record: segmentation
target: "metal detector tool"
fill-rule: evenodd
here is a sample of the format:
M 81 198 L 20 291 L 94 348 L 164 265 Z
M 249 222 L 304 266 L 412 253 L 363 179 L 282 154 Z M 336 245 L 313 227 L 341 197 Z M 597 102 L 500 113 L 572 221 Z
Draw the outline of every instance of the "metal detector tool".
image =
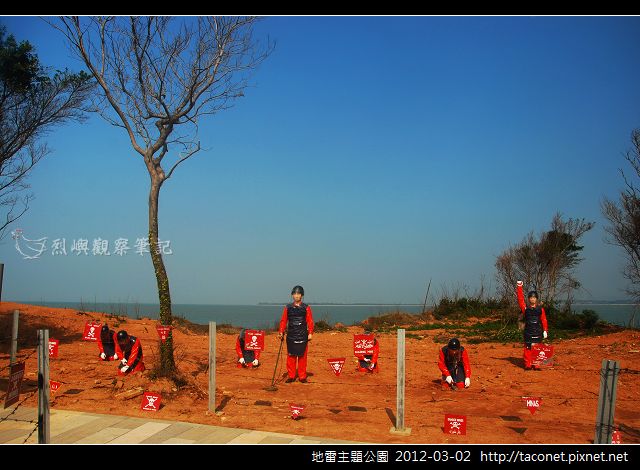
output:
M 284 334 L 281 338 L 281 340 L 279 350 L 276 362 L 272 379 L 271 385 L 265 388 L 264 390 L 269 391 L 277 391 L 278 389 L 275 385 L 275 379 L 277 371 L 279 361 L 281 353 L 284 340 Z

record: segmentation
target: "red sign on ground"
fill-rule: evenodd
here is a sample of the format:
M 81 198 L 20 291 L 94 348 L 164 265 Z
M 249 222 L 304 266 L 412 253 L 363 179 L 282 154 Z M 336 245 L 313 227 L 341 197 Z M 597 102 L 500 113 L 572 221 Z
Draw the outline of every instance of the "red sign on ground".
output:
M 48 348 L 49 346 L 49 357 L 52 358 L 57 358 L 58 356 L 58 352 L 59 340 L 51 339 L 50 338 Z
M 614 444 L 622 444 L 621 434 L 619 430 L 614 430 L 612 434 L 612 438 L 611 443 Z
M 522 397 L 522 400 L 525 401 L 527 407 L 532 415 L 540 408 L 542 402 L 542 398 L 538 397 Z
M 460 415 L 445 414 L 444 423 L 444 434 L 462 435 L 466 435 L 466 416 Z
M 63 383 L 51 380 L 49 381 L 50 385 L 50 390 L 53 394 L 54 393 L 61 387 L 62 384 Z
M 374 335 L 362 335 L 354 335 L 354 355 L 372 355 L 374 352 Z
M 260 330 L 245 330 L 245 350 L 255 350 L 264 351 L 264 331 Z
M 546 345 L 541 343 L 532 345 L 533 365 L 539 366 L 553 366 L 553 358 L 554 350 L 553 346 Z
M 346 358 L 334 358 L 330 359 L 327 359 L 328 362 L 331 369 L 337 377 L 341 374 Z
M 22 362 L 14 364 L 10 367 L 10 372 L 8 385 L 5 400 L 4 408 L 11 406 L 19 400 L 20 391 L 21 389 L 22 379 L 24 375 L 25 369 L 25 362 Z
M 158 411 L 160 406 L 161 400 L 161 396 L 159 393 L 151 392 L 145 392 L 143 395 L 141 405 L 141 410 L 150 411 Z
M 157 332 L 162 342 L 165 342 L 169 335 L 170 331 L 173 328 L 170 326 L 161 325 L 156 327 Z
M 100 332 L 101 325 L 100 323 L 86 322 L 83 335 L 83 340 L 88 341 L 98 341 L 98 336 Z
M 299 419 L 305 406 L 301 405 L 297 405 L 293 404 L 290 403 L 291 414 L 291 418 L 295 420 Z

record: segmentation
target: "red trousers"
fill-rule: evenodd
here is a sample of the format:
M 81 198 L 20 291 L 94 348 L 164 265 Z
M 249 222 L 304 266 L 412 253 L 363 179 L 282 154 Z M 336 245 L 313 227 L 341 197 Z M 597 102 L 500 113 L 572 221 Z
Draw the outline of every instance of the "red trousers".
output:
M 299 379 L 305 379 L 307 376 L 306 365 L 307 367 L 307 357 L 308 345 L 305 349 L 304 355 L 299 357 L 298 356 L 290 355 L 287 356 L 287 370 L 289 378 L 295 379 L 296 375 L 296 359 L 297 361 L 297 374 Z
M 535 358 L 532 350 L 530 346 L 528 348 L 526 344 L 523 349 L 523 353 L 524 367 L 527 368 L 537 368 L 539 367 L 532 365 L 533 361 Z M 532 345 L 537 343 L 532 343 Z

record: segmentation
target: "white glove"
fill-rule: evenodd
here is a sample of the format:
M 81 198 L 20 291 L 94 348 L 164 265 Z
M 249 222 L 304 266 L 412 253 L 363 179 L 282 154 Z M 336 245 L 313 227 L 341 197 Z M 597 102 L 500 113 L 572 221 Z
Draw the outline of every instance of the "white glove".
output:
M 445 380 L 446 380 L 446 382 L 450 385 L 452 384 L 453 380 L 451 376 L 447 376 Z
M 371 359 L 366 357 L 364 359 L 365 362 L 371 362 Z
M 546 339 L 547 339 L 548 335 L 547 331 L 543 331 L 543 338 Z
M 113 358 L 114 360 L 118 360 L 119 358 L 117 354 L 118 353 L 114 353 Z
M 125 364 L 125 366 L 121 368 L 121 372 L 124 373 L 126 373 L 129 368 L 129 366 L 126 366 Z
M 517 282 L 517 286 L 523 286 L 523 281 L 518 280 Z
M 464 382 L 465 388 L 468 388 L 470 385 L 470 378 L 466 377 Z
M 121 360 L 121 364 L 123 365 L 127 365 L 128 362 L 126 358 L 124 358 Z
M 106 355 L 103 351 L 100 355 L 100 357 L 102 360 L 106 360 Z
M 252 362 L 253 367 L 254 366 L 258 366 L 259 362 L 258 359 L 254 359 Z
M 245 360 L 242 356 L 238 361 L 239 363 L 244 365 L 245 364 Z

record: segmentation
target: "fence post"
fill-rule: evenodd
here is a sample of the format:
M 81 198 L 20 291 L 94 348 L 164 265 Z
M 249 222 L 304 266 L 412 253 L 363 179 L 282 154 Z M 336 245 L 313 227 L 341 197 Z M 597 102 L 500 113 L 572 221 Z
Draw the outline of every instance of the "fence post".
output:
M 215 396 L 216 390 L 216 322 L 210 320 L 209 325 L 209 393 L 208 408 L 210 412 L 215 412 L 215 404 L 216 400 Z
M 397 329 L 397 399 L 396 422 L 396 426 L 391 428 L 390 432 L 393 434 L 408 435 L 411 433 L 411 428 L 405 428 L 404 424 L 405 410 L 405 329 Z
M 12 339 L 11 343 L 10 358 L 10 363 L 11 365 L 15 364 L 16 360 L 17 352 L 18 325 L 19 319 L 19 310 L 14 310 L 13 315 Z
M 49 371 L 49 330 L 38 330 L 38 444 L 48 444 L 50 440 L 49 399 L 50 397 Z
M 603 359 L 600 377 L 600 387 L 596 422 L 594 444 L 610 444 L 612 436 L 614 417 L 618 375 L 620 368 L 617 361 Z

